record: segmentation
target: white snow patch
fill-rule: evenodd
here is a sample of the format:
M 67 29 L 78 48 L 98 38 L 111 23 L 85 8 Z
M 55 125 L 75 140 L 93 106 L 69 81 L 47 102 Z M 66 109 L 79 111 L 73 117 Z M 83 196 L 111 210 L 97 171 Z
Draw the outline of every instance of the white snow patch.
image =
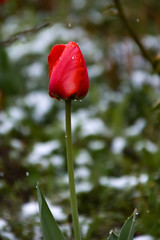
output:
M 38 203 L 33 201 L 22 205 L 22 216 L 23 218 L 27 218 L 31 216 L 39 214 L 39 212 Z M 52 205 L 48 199 L 47 202 L 47 203 L 56 220 L 62 220 L 66 219 L 66 215 L 62 212 L 62 210 L 60 206 L 52 206 Z
M 78 168 L 74 171 L 75 177 L 76 178 L 88 179 L 88 178 L 90 175 L 90 170 L 86 167 L 80 167 Z
M 5 231 L 1 233 L 1 236 L 4 238 L 6 238 L 10 240 L 18 240 L 16 236 L 15 238 L 15 235 L 11 232 L 7 232 L 9 231 L 5 232 Z
M 0 219 L 0 231 L 2 239 L 5 238 L 12 240 L 18 240 L 15 236 L 11 231 L 10 227 L 7 222 L 7 221 L 1 218 Z
M 143 41 L 144 45 L 148 48 L 151 48 L 158 49 L 159 45 L 159 38 L 151 35 L 147 35 L 149 36 L 145 36 L 143 39 Z
M 72 0 L 73 7 L 76 9 L 80 9 L 84 8 L 86 4 L 86 0 L 80 0 L 82 1 L 76 0 Z
M 43 64 L 39 62 L 34 62 L 36 63 L 33 63 L 25 68 L 23 71 L 24 73 L 28 75 L 28 77 L 32 78 L 37 77 L 39 77 L 43 75 L 44 70 L 44 66 Z
M 81 47 L 82 52 L 86 58 L 90 60 L 91 59 L 96 62 L 99 63 L 99 61 L 103 59 L 104 54 L 102 50 L 100 49 L 102 48 L 98 48 L 98 47 L 93 40 L 92 40 L 87 36 L 88 37 L 84 36 L 79 40 L 80 49 Z
M 89 21 L 95 24 L 96 24 L 96 25 L 101 23 L 103 19 L 103 17 L 101 13 L 92 9 L 92 11 L 91 9 L 88 13 L 88 17 Z
M 129 38 L 124 38 L 122 42 L 113 42 L 113 43 L 110 47 L 109 54 L 112 58 L 116 59 L 116 61 L 121 63 L 124 64 L 128 64 L 128 55 L 133 53 L 133 49 L 135 45 L 133 43 Z
M 91 165 L 92 163 L 91 157 L 88 152 L 88 151 L 82 149 L 79 153 L 77 157 L 76 156 L 76 160 L 75 160 L 77 165 L 86 165 L 84 164 Z
M 138 236 L 133 239 L 135 240 L 154 240 L 154 238 L 149 235 L 144 235 L 142 236 Z
M 82 124 L 82 129 L 81 133 L 83 137 L 85 137 L 89 135 L 96 135 L 100 134 L 104 136 L 106 136 L 110 135 L 110 131 L 106 126 L 101 119 L 97 118 L 91 118 L 93 119 L 89 118 L 91 119 L 84 119 L 84 122 Z
M 1 218 L 0 219 L 0 231 L 1 231 L 8 226 L 8 225 L 7 221 Z
M 103 149 L 106 145 L 106 143 L 104 141 L 100 140 L 93 140 L 89 142 L 89 148 L 93 150 L 99 150 Z
M 52 101 L 49 97 L 48 93 L 43 91 L 36 91 L 32 92 L 25 97 L 24 101 L 27 106 L 35 108 L 34 109 L 33 116 L 35 120 L 39 121 L 40 120 L 47 114 L 53 105 L 54 101 Z
M 137 119 L 135 123 L 131 126 L 126 129 L 125 131 L 125 135 L 128 136 L 135 136 L 141 133 L 146 125 L 146 120 L 142 118 L 138 119 Z
M 111 178 L 107 177 L 101 177 L 99 181 L 101 185 L 105 186 L 108 185 L 109 187 L 113 187 L 119 189 L 129 188 L 135 186 L 140 183 L 142 184 L 146 183 L 148 179 L 148 175 L 144 174 L 142 174 L 138 177 L 132 176 L 123 176 L 118 178 L 110 177 Z
M 52 205 L 48 202 L 49 207 L 51 211 L 53 214 L 53 215 L 57 221 L 61 221 L 65 220 L 67 216 L 65 216 L 67 215 L 63 213 L 65 212 L 63 212 L 61 207 L 59 206 L 53 205 L 55 206 Z
M 77 184 L 76 185 L 76 192 L 78 193 L 83 192 L 87 192 L 91 191 L 91 190 L 93 187 L 91 183 L 87 182 L 83 182 L 85 181 L 81 182 Z
M 151 75 L 151 77 L 150 82 L 153 87 L 158 88 L 159 88 L 160 84 L 160 76 L 158 74 L 155 74 Z
M 20 140 L 16 139 L 12 139 L 11 142 L 11 146 L 16 149 L 21 150 L 22 150 L 24 146 L 23 145 L 23 144 Z
M 2 112 L 1 111 L 0 122 L 1 125 L 0 130 L 0 134 L 5 134 L 9 132 L 14 126 L 14 124 L 13 119 L 10 119 L 7 115 L 6 113 Z
M 103 72 L 104 70 L 102 65 L 92 65 L 87 67 L 88 71 L 88 74 L 90 79 L 100 76 Z
M 83 109 L 80 110 L 75 113 L 72 113 L 72 127 L 73 131 L 79 126 L 81 125 L 83 120 L 86 119 L 90 118 L 89 117 L 89 111 L 85 110 L 81 110 Z M 64 117 L 64 112 L 62 113 L 63 115 Z M 61 119 L 61 116 L 60 117 Z
M 30 202 L 23 204 L 21 209 L 22 213 L 21 213 L 23 218 L 25 218 L 38 214 L 39 210 L 38 207 L 38 203 L 33 201 L 31 202 Z
M 76 182 L 76 191 L 77 193 L 82 192 L 88 192 L 93 188 L 92 184 L 87 181 L 82 181 L 80 182 Z M 69 185 L 68 175 L 67 174 L 65 175 L 61 178 L 61 180 L 63 183 L 64 184 Z M 63 192 L 63 195 L 64 197 L 68 197 L 68 190 L 67 193 L 64 194 Z M 75 179 L 76 181 L 76 178 Z
M 1 112 L 0 119 L 0 126 L 1 124 L 0 130 L 0 134 L 5 134 L 12 130 L 13 127 L 16 127 L 19 122 L 20 121 L 25 117 L 25 113 L 24 112 L 21 108 L 17 107 L 13 107 L 9 108 L 8 112 Z
M 69 29 L 64 26 L 64 24 L 59 23 L 55 23 L 54 26 L 49 27 L 46 29 L 40 31 L 33 39 L 33 40 L 25 42 L 24 43 L 20 42 L 15 45 L 12 45 L 7 48 L 7 51 L 9 56 L 13 61 L 18 60 L 27 54 L 33 53 L 37 54 L 41 54 L 45 52 L 50 44 L 54 45 L 54 44 L 57 40 L 66 41 L 66 43 L 72 39 L 81 39 L 85 34 L 84 30 L 80 27 L 70 28 Z
M 112 146 L 111 146 L 113 153 L 117 154 L 121 153 L 126 145 L 126 140 L 122 137 L 119 136 L 119 137 L 114 138 L 112 142 Z
M 140 88 L 145 84 L 151 85 L 152 86 L 156 88 L 160 86 L 160 77 L 156 74 L 152 74 L 152 75 L 144 71 L 140 70 L 138 70 L 134 71 L 131 75 L 131 82 L 134 87 Z
M 145 141 L 138 141 L 135 146 L 136 150 L 141 151 L 142 149 L 146 149 L 148 151 L 152 153 L 156 153 L 158 150 L 158 149 L 157 145 L 152 142 L 148 140 L 143 140 Z
M 145 83 L 150 83 L 150 75 L 146 72 L 141 70 L 138 70 L 134 71 L 131 75 L 131 81 L 133 85 L 134 86 L 138 88 L 139 88 Z
M 34 236 L 33 240 L 37 240 L 42 238 L 41 228 L 39 224 L 39 227 L 38 225 L 34 225 L 34 234 L 33 238 Z M 38 222 L 38 221 L 37 220 L 37 222 Z
M 55 155 L 55 154 L 50 158 L 50 162 L 54 165 L 53 166 L 57 167 L 61 167 L 63 165 L 64 161 L 63 157 L 58 155 Z
M 48 155 L 52 153 L 52 151 L 56 150 L 56 149 L 60 148 L 60 144 L 59 141 L 55 140 L 51 141 L 45 142 L 44 143 L 42 142 L 36 143 L 33 148 L 33 150 L 28 157 L 28 161 L 33 164 L 42 163 L 43 157 Z M 47 166 L 49 164 L 49 161 L 45 160 L 48 162 L 48 164 L 46 162 Z
M 8 113 L 11 119 L 13 119 L 14 122 L 18 121 L 22 121 L 20 120 L 24 119 L 25 115 L 24 111 L 19 107 L 12 107 L 10 108 Z
M 80 133 L 82 137 L 85 137 L 91 135 L 96 135 L 100 134 L 104 136 L 104 135 L 107 136 L 111 134 L 110 130 L 107 127 L 102 120 L 98 118 L 94 118 L 89 116 L 89 111 L 85 110 L 79 110 L 79 111 L 73 114 L 72 115 L 72 128 L 74 131 L 77 127 L 81 127 L 81 131 Z
M 88 218 L 85 217 L 87 216 L 79 216 L 79 219 L 82 230 L 83 237 L 85 237 L 87 234 L 89 227 L 89 226 L 92 222 L 92 219 Z

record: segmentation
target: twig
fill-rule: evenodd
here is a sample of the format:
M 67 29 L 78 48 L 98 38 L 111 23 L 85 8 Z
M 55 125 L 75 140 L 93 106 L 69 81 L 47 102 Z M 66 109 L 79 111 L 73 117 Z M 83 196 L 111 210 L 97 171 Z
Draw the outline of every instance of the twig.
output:
M 132 28 L 129 24 L 122 7 L 120 1 L 121 0 L 113 0 L 119 12 L 119 16 L 121 20 L 127 29 L 131 36 L 134 40 L 140 49 L 142 53 L 142 54 L 145 58 L 146 59 L 150 62 L 153 68 L 154 70 L 155 68 L 155 64 L 154 60 L 153 60 L 148 52 L 144 46 L 141 42 L 136 34 Z
M 50 22 L 46 22 L 44 23 L 43 23 L 32 28 L 27 30 L 18 32 L 12 35 L 7 39 L 3 41 L 0 41 L 0 47 L 6 47 L 10 45 L 19 39 L 23 38 L 25 36 L 32 35 L 30 34 L 35 33 L 39 31 L 44 28 L 48 27 L 51 23 Z

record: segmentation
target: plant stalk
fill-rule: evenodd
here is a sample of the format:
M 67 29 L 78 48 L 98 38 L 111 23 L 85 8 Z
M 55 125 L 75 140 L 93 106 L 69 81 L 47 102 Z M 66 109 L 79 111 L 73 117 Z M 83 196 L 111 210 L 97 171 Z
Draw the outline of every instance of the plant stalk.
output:
M 66 132 L 66 140 L 67 158 L 68 175 L 69 179 L 70 196 L 71 208 L 72 212 L 73 226 L 75 238 L 75 240 L 81 240 L 80 228 L 79 223 L 78 214 L 77 203 L 75 187 L 74 172 L 73 162 L 72 155 L 72 143 L 71 124 L 71 100 L 66 100 L 65 103 L 65 114 Z

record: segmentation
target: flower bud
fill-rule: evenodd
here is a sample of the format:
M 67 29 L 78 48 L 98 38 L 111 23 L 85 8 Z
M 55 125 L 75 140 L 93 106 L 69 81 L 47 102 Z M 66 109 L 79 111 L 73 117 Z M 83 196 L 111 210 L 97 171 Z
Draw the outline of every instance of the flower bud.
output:
M 0 0 L 0 4 L 2 4 L 6 2 L 8 0 Z
M 69 42 L 69 43 L 65 45 L 66 44 L 55 45 L 52 49 L 48 57 L 49 71 L 49 94 L 52 98 L 68 100 L 81 99 L 85 97 L 88 91 L 89 86 L 89 82 L 87 69 L 85 61 L 80 49 L 78 45 L 74 42 Z

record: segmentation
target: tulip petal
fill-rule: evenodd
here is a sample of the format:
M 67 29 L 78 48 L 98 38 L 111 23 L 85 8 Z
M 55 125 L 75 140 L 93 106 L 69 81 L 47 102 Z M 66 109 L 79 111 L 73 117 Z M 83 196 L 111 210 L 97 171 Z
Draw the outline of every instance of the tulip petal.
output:
M 57 51 L 57 58 L 56 58 L 54 53 L 54 57 L 52 60 L 52 50 L 49 58 L 50 70 L 49 94 L 52 98 L 63 99 L 67 100 L 70 99 L 80 99 L 84 97 L 87 93 L 88 91 L 89 83 L 88 74 L 84 58 L 79 47 L 76 43 L 72 42 L 69 42 L 64 48 L 62 44 L 61 51 Z M 55 51 L 54 49 L 53 47 L 53 51 Z
M 50 53 L 48 57 L 49 71 L 49 78 L 51 77 L 52 69 L 54 66 L 55 65 L 56 65 L 63 51 L 66 46 L 67 45 L 61 44 L 60 45 L 56 45 L 52 48 Z

